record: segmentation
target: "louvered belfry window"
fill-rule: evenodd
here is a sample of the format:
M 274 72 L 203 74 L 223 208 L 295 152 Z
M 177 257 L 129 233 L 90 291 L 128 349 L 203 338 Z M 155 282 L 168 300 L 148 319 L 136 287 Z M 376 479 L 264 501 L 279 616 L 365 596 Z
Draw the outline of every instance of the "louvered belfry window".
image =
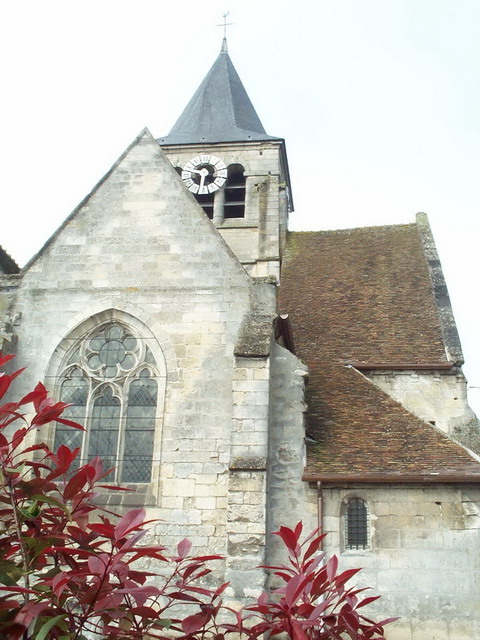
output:
M 365 501 L 359 498 L 351 498 L 347 504 L 345 514 L 345 545 L 347 549 L 367 549 L 369 538 L 368 515 L 368 511 Z
M 245 214 L 246 184 L 246 179 L 243 166 L 239 164 L 232 164 L 227 167 L 227 180 L 225 186 L 225 192 L 224 215 L 225 219 L 236 218 L 243 218 Z
M 107 468 L 116 468 L 106 479 L 113 482 L 145 483 L 151 480 L 152 463 L 158 392 L 156 363 L 149 348 L 142 339 L 126 326 L 118 322 L 110 322 L 95 329 L 77 343 L 70 352 L 61 374 L 60 387 L 60 400 L 72 405 L 65 410 L 65 417 L 78 422 L 87 428 L 85 432 L 58 425 L 55 435 L 55 448 L 63 443 L 72 448 L 79 447 L 81 451 L 79 462 L 84 462 L 99 455 Z

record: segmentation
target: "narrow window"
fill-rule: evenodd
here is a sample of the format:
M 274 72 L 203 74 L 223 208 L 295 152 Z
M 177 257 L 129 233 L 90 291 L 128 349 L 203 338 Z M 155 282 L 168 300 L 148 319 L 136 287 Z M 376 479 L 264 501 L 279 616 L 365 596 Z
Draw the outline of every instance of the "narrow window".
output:
M 88 434 L 88 447 L 87 460 L 99 455 L 108 469 L 116 466 L 118 457 L 117 453 L 118 449 L 120 429 L 121 407 L 121 401 L 119 397 L 114 395 L 113 389 L 109 386 L 105 386 L 100 388 L 98 395 L 94 398 Z M 114 480 L 109 477 L 108 480 Z
M 146 482 L 150 481 L 152 461 L 151 452 L 153 447 L 157 398 L 158 392 L 157 383 L 152 377 L 148 369 L 143 369 L 138 378 L 131 382 L 128 397 L 127 417 L 125 430 L 124 461 L 122 472 L 122 482 Z
M 83 425 L 85 422 L 87 401 L 89 393 L 89 382 L 87 377 L 79 367 L 74 365 L 66 371 L 60 387 L 60 400 L 70 405 L 64 410 L 63 417 L 79 423 Z M 83 440 L 83 433 L 78 430 L 64 426 L 58 423 L 55 434 L 55 438 L 54 449 L 56 450 L 63 443 L 71 449 L 81 448 Z M 78 457 L 75 462 L 75 466 L 79 465 Z
M 348 549 L 366 549 L 368 546 L 368 515 L 366 503 L 361 498 L 353 498 L 348 501 L 345 513 L 345 547 Z
M 233 164 L 228 166 L 227 171 L 227 180 L 225 186 L 225 192 L 224 215 L 225 219 L 232 218 L 243 218 L 245 214 L 246 180 L 244 173 L 244 167 L 239 164 Z

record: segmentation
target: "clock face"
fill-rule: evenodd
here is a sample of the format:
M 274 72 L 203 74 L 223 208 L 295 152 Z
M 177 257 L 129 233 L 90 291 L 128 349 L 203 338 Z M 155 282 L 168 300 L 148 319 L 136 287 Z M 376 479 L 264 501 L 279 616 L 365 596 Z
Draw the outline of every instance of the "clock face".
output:
M 201 154 L 186 163 L 182 170 L 181 177 L 188 189 L 195 194 L 209 194 L 221 188 L 225 182 L 227 177 L 227 169 L 225 163 L 215 155 Z

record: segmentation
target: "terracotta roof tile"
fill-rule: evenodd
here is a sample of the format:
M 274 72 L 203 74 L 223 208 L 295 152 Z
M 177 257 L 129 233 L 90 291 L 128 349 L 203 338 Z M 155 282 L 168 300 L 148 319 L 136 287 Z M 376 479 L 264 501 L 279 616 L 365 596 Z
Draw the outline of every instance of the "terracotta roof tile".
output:
M 368 367 L 370 363 L 395 369 L 413 365 L 435 368 L 449 366 L 428 267 L 416 225 L 398 226 L 290 234 L 284 259 L 280 292 L 280 307 L 291 319 L 297 354 L 310 366 L 310 381 L 307 391 L 307 431 L 317 443 L 309 446 L 305 477 L 328 477 L 381 476 L 409 478 L 455 477 L 466 474 L 480 478 L 480 463 L 463 448 L 433 426 L 415 417 L 349 364 Z
M 407 481 L 412 476 L 430 476 L 437 473 L 443 478 L 460 474 L 477 474 L 480 481 L 480 464 L 463 448 L 433 426 L 422 421 L 406 410 L 356 369 L 312 360 L 309 364 L 311 377 L 308 393 L 307 431 L 318 443 L 309 446 L 306 475 L 324 476 L 399 475 Z
M 289 314 L 291 320 L 298 349 L 307 354 L 313 353 L 323 359 L 357 363 L 361 362 L 410 363 L 429 364 L 448 363 L 427 264 L 416 225 L 408 225 L 321 232 L 290 233 L 282 272 L 281 311 Z

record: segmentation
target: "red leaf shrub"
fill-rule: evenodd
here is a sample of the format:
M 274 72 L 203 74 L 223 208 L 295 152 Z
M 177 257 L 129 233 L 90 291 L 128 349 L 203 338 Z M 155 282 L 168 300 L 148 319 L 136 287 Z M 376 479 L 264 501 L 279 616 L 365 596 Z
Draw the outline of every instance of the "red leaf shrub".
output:
M 221 597 L 228 584 L 211 589 L 202 585 L 202 578 L 212 571 L 205 564 L 221 557 L 216 555 L 190 556 L 192 545 L 186 538 L 177 544 L 176 555 L 168 556 L 162 546 L 139 546 L 147 523 L 143 509 L 133 510 L 120 517 L 100 509 L 93 501 L 99 489 L 123 490 L 119 487 L 100 484 L 111 470 L 104 470 L 100 458 L 95 458 L 79 467 L 74 463 L 80 451 L 63 445 L 55 453 L 43 442 L 27 446 L 34 432 L 46 423 L 57 422 L 79 429 L 84 428 L 60 416 L 67 405 L 50 399 L 42 383 L 18 402 L 3 403 L 0 408 L 0 638 L 12 640 L 84 640 L 90 633 L 103 640 L 165 638 L 165 630 L 183 640 L 223 640 L 229 633 L 242 634 L 253 640 L 266 632 L 272 635 L 285 633 L 294 640 L 353 638 L 382 639 L 385 622 L 376 624 L 358 614 L 357 610 L 376 598 L 357 598 L 361 590 L 346 589 L 345 584 L 357 571 L 348 571 L 338 575 L 336 558 L 325 561 L 323 554 L 318 554 L 322 537 L 316 530 L 301 543 L 301 522 L 292 530 L 283 526 L 278 533 L 290 553 L 290 565 L 270 568 L 286 583 L 270 597 L 264 593 L 255 603 L 239 613 L 224 606 Z M 19 371 L 10 375 L 0 372 L 0 400 L 6 394 Z M 139 569 L 137 561 L 145 558 L 160 566 L 158 573 Z M 36 415 L 27 423 L 21 407 L 33 402 Z M 0 367 L 12 358 L 0 356 Z M 229 615 L 232 622 L 224 622 Z
M 357 610 L 378 599 L 379 596 L 364 597 L 359 595 L 366 589 L 346 588 L 346 584 L 360 569 L 350 569 L 338 574 L 338 559 L 334 556 L 327 560 L 325 554 L 320 552 L 322 540 L 326 537 L 317 528 L 301 542 L 302 526 L 300 521 L 293 530 L 283 526 L 276 533 L 282 540 L 288 551 L 289 556 L 287 564 L 279 566 L 266 566 L 285 584 L 270 594 L 263 593 L 258 599 L 256 604 L 248 606 L 244 609 L 244 619 L 235 624 L 251 638 L 257 638 L 266 633 L 270 637 L 285 633 L 291 640 L 339 640 L 349 638 L 353 640 L 363 639 L 376 640 L 384 639 L 383 627 L 397 618 L 390 618 L 377 623 L 359 613 Z

